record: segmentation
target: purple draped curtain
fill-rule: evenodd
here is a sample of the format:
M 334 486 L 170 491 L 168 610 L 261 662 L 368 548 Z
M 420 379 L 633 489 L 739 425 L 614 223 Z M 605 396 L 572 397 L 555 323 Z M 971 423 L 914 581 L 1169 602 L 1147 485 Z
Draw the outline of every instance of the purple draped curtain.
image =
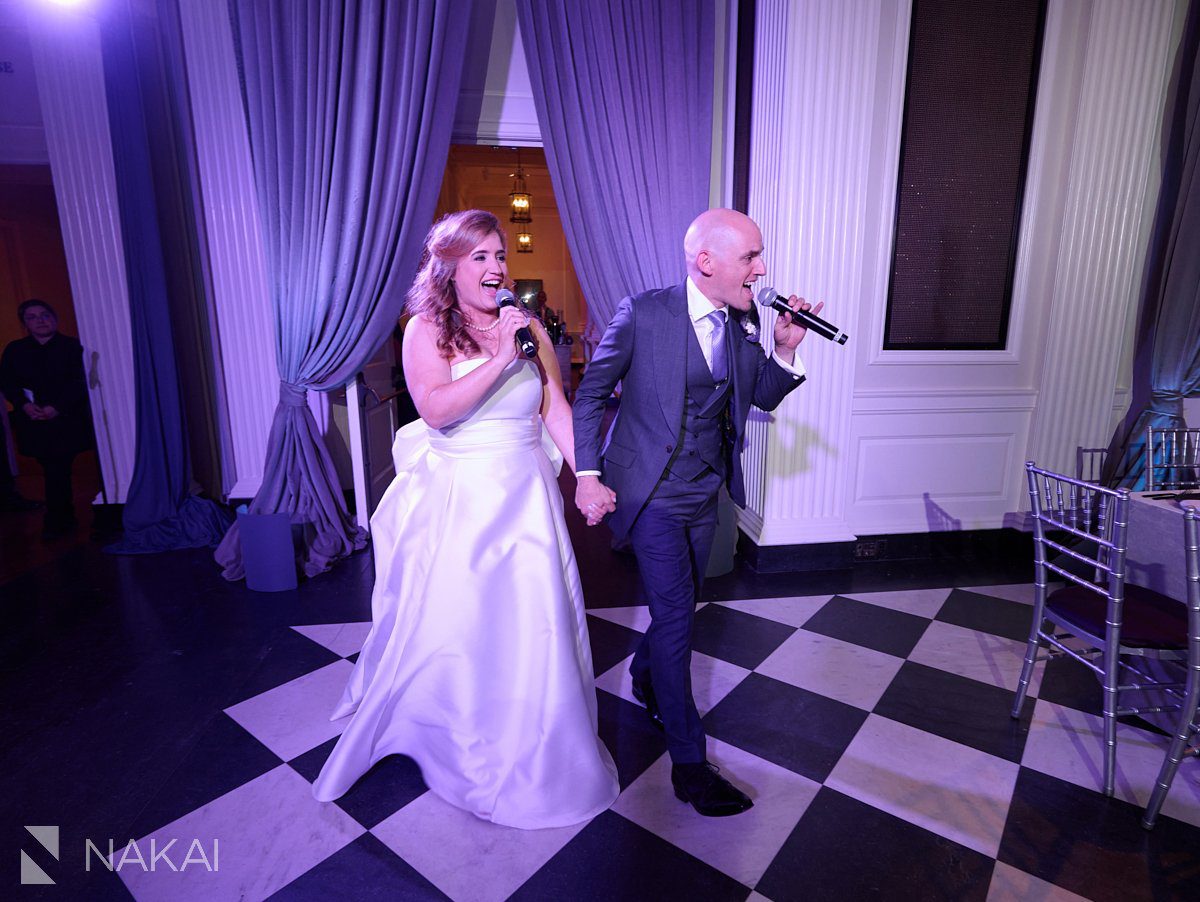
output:
M 287 512 L 305 528 L 304 572 L 311 577 L 366 543 L 347 512 L 332 461 L 306 402 L 306 391 L 337 389 L 354 375 L 391 332 L 418 261 L 422 241 L 432 219 L 448 153 L 474 0 L 264 0 L 256 2 L 229 1 L 238 50 L 275 321 L 276 354 L 281 383 L 260 490 L 249 507 L 251 513 Z M 228 579 L 244 576 L 236 523 L 215 553 Z
M 516 0 L 518 20 L 557 204 L 574 265 L 592 317 L 600 327 L 606 326 L 621 298 L 649 288 L 679 283 L 685 275 L 682 247 L 683 234 L 693 218 L 708 207 L 711 157 L 714 74 L 714 9 L 711 0 Z
M 170 39 L 171 27 L 161 27 L 159 16 L 169 19 L 174 10 L 168 3 L 157 9 L 125 0 L 116 0 L 105 8 L 101 28 L 101 42 L 125 268 L 128 283 L 136 400 L 136 463 L 122 515 L 124 536 L 105 550 L 113 553 L 136 554 L 216 545 L 229 525 L 229 514 L 215 502 L 193 494 L 188 435 L 171 303 L 193 303 L 194 213 L 182 184 L 187 172 L 179 150 L 182 134 L 176 134 L 178 85 L 171 75 L 180 58 Z

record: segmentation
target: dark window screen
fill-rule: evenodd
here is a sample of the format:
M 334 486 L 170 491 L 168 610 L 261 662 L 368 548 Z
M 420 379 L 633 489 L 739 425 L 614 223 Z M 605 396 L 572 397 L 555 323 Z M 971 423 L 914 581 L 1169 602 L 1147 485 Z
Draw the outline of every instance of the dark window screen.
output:
M 884 349 L 1004 349 L 1006 342 L 1012 282 L 1044 16 L 1044 0 L 915 0 L 913 12 L 902 140 L 896 225 Z

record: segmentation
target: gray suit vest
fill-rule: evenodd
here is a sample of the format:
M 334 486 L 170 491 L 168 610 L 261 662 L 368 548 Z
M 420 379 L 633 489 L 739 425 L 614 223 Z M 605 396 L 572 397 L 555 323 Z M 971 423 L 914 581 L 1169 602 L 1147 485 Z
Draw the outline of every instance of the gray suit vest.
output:
M 715 384 L 694 331 L 689 326 L 689 339 L 687 347 L 686 391 L 683 418 L 674 454 L 668 464 L 668 469 L 676 476 L 686 480 L 694 480 L 709 468 L 725 478 L 725 465 L 722 420 L 729 402 L 731 383 L 728 379 L 719 385 Z

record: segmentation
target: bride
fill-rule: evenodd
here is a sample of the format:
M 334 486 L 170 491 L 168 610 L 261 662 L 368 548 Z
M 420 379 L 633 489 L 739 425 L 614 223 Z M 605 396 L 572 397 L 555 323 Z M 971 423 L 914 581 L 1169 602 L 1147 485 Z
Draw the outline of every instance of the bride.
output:
M 330 719 L 351 718 L 313 787 L 313 795 L 324 802 L 340 797 L 382 757 L 401 753 L 416 759 L 428 788 L 450 803 L 495 823 L 524 828 L 568 826 L 589 819 L 609 807 L 618 794 L 615 766 L 599 738 L 593 673 L 580 583 L 555 474 L 561 457 L 574 469 L 572 422 L 553 351 L 541 325 L 518 307 L 497 308 L 495 294 L 507 280 L 505 240 L 496 216 L 470 209 L 441 218 L 427 237 L 422 267 L 407 297 L 411 318 L 404 335 L 403 355 L 406 383 L 422 419 L 398 431 L 393 449 L 397 474 L 371 519 L 376 575 L 372 604 L 373 624 L 341 701 Z M 533 330 L 540 350 L 534 361 L 518 355 L 514 335 L 522 326 Z

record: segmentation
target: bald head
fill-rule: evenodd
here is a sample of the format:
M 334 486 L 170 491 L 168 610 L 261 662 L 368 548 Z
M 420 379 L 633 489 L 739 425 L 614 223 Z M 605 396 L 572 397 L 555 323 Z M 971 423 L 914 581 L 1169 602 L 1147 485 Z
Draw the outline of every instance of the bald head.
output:
M 730 209 L 718 208 L 702 212 L 690 225 L 684 237 L 684 249 L 688 274 L 709 300 L 717 307 L 731 305 L 740 310 L 748 310 L 752 297 L 749 285 L 766 272 L 762 260 L 762 235 L 756 224 L 746 214 Z

